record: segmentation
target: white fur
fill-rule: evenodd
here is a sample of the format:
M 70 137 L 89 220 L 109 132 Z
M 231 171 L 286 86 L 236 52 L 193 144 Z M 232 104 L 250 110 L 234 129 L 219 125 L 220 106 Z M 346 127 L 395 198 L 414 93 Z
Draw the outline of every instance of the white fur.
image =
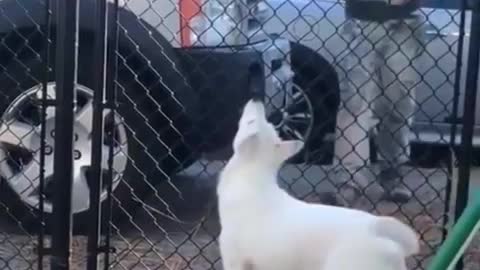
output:
M 407 270 L 405 263 L 405 254 L 402 248 L 398 243 L 386 238 L 368 234 L 346 234 L 334 244 L 336 245 L 330 251 L 323 269 L 328 270 Z
M 328 253 L 326 263 L 322 269 L 329 270 L 408 270 L 405 262 L 405 258 L 418 252 L 418 243 L 416 235 L 409 227 L 395 219 L 390 217 L 379 217 L 374 226 L 373 233 L 366 233 L 362 234 L 347 232 L 342 235 Z
M 219 213 L 222 230 L 219 239 L 220 249 L 225 270 L 315 270 L 344 270 L 340 269 L 326 268 L 331 252 L 333 258 L 340 258 L 350 252 L 347 245 L 340 246 L 336 243 L 348 243 L 346 236 L 371 238 L 372 247 L 376 247 L 377 240 L 382 240 L 391 244 L 393 252 L 403 259 L 407 256 L 418 251 L 418 243 L 415 233 L 409 227 L 390 217 L 378 217 L 363 211 L 316 204 L 309 204 L 291 197 L 277 185 L 277 174 L 283 162 L 301 150 L 303 143 L 299 141 L 282 141 L 273 127 L 265 118 L 265 111 L 263 103 L 250 100 L 245 106 L 233 144 L 234 154 L 220 174 L 217 192 L 219 203 Z

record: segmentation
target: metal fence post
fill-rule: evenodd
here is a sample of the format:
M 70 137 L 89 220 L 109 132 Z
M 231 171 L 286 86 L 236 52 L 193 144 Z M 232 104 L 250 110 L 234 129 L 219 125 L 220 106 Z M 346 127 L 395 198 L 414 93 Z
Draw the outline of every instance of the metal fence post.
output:
M 93 180 L 93 184 L 90 190 L 90 206 L 89 213 L 91 222 L 88 231 L 88 255 L 87 270 L 96 270 L 98 267 L 98 257 L 99 245 L 101 208 L 100 195 L 102 187 L 102 155 L 103 133 L 103 118 L 105 82 L 106 34 L 107 17 L 108 17 L 106 4 L 106 0 L 96 1 L 95 20 L 94 53 L 94 58 L 92 70 L 94 79 L 93 118 L 92 123 L 93 127 L 92 132 L 92 169 L 91 173 Z
M 472 157 L 472 143 L 475 121 L 475 112 L 477 92 L 477 85 L 479 72 L 480 56 L 480 1 L 474 1 L 473 6 L 471 24 L 471 30 L 469 48 L 466 79 L 465 100 L 463 119 L 463 124 L 461 146 L 461 151 L 459 169 L 459 181 L 457 191 L 457 195 L 455 211 L 455 221 L 458 221 L 464 210 L 468 202 L 470 172 Z M 459 270 L 463 269 L 463 262 L 461 259 L 457 265 L 457 269 Z
M 448 231 L 447 227 L 451 219 L 449 214 L 451 211 L 451 196 L 452 191 L 453 171 L 457 162 L 458 152 L 456 148 L 458 126 L 459 122 L 457 121 L 459 112 L 458 106 L 460 101 L 460 93 L 462 72 L 464 48 L 465 26 L 465 21 L 467 5 L 466 0 L 460 0 L 460 19 L 459 28 L 458 49 L 456 57 L 456 66 L 453 90 L 454 90 L 452 102 L 453 103 L 452 110 L 452 125 L 450 131 L 450 137 L 451 159 L 448 167 L 450 178 L 446 183 L 445 194 L 445 216 L 442 225 L 443 229 L 442 238 L 442 242 L 446 239 Z
M 54 186 L 53 209 L 52 236 L 52 245 L 51 270 L 69 270 L 70 249 L 72 230 L 72 211 L 71 207 L 73 172 L 73 148 L 74 130 L 73 126 L 74 118 L 76 73 L 77 55 L 76 42 L 78 34 L 77 29 L 77 20 L 78 0 L 58 0 L 56 3 L 57 7 L 56 66 L 56 101 L 55 138 L 54 167 Z
M 112 19 L 108 21 L 107 29 L 111 29 L 111 35 L 107 35 L 109 42 L 107 42 L 107 67 L 109 67 L 106 71 L 106 83 L 105 81 L 106 89 L 106 102 L 114 114 L 116 111 L 116 99 L 117 83 L 116 85 L 118 66 L 118 61 L 116 53 L 118 49 L 119 13 L 119 0 L 113 0 L 113 10 Z M 106 181 L 107 197 L 105 203 L 106 204 L 105 213 L 101 214 L 105 217 L 105 220 L 110 221 L 112 216 L 112 196 L 113 174 L 113 169 L 114 149 L 113 144 L 109 144 L 108 165 L 108 170 L 105 181 Z M 110 269 L 110 256 L 111 234 L 111 227 L 108 221 L 107 223 L 101 223 L 100 228 L 104 228 L 104 232 L 105 236 L 104 243 L 106 250 L 104 258 L 104 262 L 103 269 L 107 270 Z M 112 137 L 115 137 L 115 128 L 112 131 Z
M 41 142 L 40 147 L 40 158 L 39 162 L 40 166 L 39 179 L 39 209 L 40 215 L 39 219 L 38 248 L 37 252 L 38 256 L 37 266 L 38 270 L 43 270 L 44 268 L 43 264 L 45 252 L 45 219 L 44 210 L 45 188 L 44 190 L 45 182 L 45 163 L 46 125 L 47 95 L 47 85 L 49 81 L 50 54 L 51 52 L 51 22 L 52 18 L 51 9 L 51 0 L 47 0 L 45 3 L 45 24 L 43 28 L 43 31 L 45 35 L 44 39 L 45 45 L 45 49 L 43 52 L 42 58 L 44 66 L 44 76 L 42 84 L 41 105 L 41 123 L 40 138 Z

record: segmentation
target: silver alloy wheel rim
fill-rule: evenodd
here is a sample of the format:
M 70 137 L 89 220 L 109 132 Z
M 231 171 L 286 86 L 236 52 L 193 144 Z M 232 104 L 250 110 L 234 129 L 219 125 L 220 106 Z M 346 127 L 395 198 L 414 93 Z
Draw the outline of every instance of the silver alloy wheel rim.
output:
M 286 91 L 283 91 L 284 95 L 284 106 L 279 110 L 281 114 L 281 120 L 277 123 L 275 123 L 275 127 L 282 137 L 284 139 L 297 139 L 306 142 L 309 138 L 313 129 L 314 123 L 314 111 L 313 106 L 306 92 L 301 87 L 294 83 L 292 85 L 292 95 Z
M 40 134 L 41 127 L 40 120 L 40 104 L 31 100 L 40 101 L 42 94 L 42 85 L 37 85 L 27 90 L 20 95 L 10 104 L 1 117 L 0 136 L 0 174 L 24 203 L 39 210 L 39 196 L 38 192 L 40 169 L 40 147 L 41 143 Z M 72 199 L 72 213 L 81 213 L 89 208 L 88 170 L 91 165 L 91 141 L 93 106 L 92 107 L 93 91 L 85 86 L 77 85 L 77 106 L 74 125 L 75 139 L 73 188 Z M 105 173 L 108 169 L 109 145 L 112 142 L 114 146 L 113 173 L 112 191 L 117 187 L 124 172 L 127 164 L 127 156 L 128 150 L 126 129 L 117 113 L 114 118 L 106 109 L 104 115 L 105 128 L 110 124 L 114 137 L 106 130 L 102 152 L 102 168 Z M 44 173 L 46 198 L 44 202 L 44 212 L 52 213 L 52 206 L 47 189 L 53 180 L 53 162 L 55 122 L 55 107 L 48 107 L 45 125 L 46 131 L 45 162 Z M 47 88 L 47 94 L 49 98 L 55 98 L 55 83 L 48 83 Z M 104 188 L 101 192 L 101 200 L 105 200 L 108 192 Z M 33 118 L 38 108 L 38 117 Z M 109 143 L 105 139 L 110 139 Z

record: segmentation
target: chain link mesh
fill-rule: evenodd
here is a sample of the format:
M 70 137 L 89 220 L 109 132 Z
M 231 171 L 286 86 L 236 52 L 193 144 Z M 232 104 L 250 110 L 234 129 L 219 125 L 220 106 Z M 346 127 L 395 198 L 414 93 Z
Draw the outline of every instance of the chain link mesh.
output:
M 48 175 L 53 172 L 52 164 L 42 167 L 40 155 L 41 151 L 42 101 L 42 85 L 44 76 L 43 72 L 45 63 L 40 49 L 45 43 L 46 34 L 41 22 L 29 13 L 24 1 L 10 1 L 10 7 L 22 13 L 23 19 L 33 28 L 24 28 L 18 27 L 17 15 L 2 7 L 0 11 L 0 23 L 3 29 L 0 35 L 0 79 L 2 86 L 0 97 L 0 109 L 1 113 L 0 128 L 0 221 L 1 230 L 0 237 L 0 269 L 38 269 L 40 257 L 38 255 L 38 236 L 31 229 L 41 227 L 42 223 L 39 213 L 40 181 L 40 170 L 44 169 L 44 175 Z M 45 161 L 51 159 L 52 149 L 50 145 L 45 152 Z M 43 3 L 37 2 L 38 6 L 42 11 L 46 8 Z M 51 195 L 44 194 L 45 200 Z M 45 211 L 50 208 L 45 205 Z
M 102 204 L 103 229 L 109 225 L 111 252 L 108 262 L 110 269 L 222 269 L 216 238 L 220 229 L 217 216 L 215 188 L 218 174 L 231 152 L 230 146 L 242 105 L 247 99 L 248 58 L 254 50 L 263 62 L 268 117 L 283 138 L 304 139 L 307 143 L 305 149 L 281 169 L 278 184 L 294 197 L 313 203 L 340 204 L 378 214 L 394 216 L 412 225 L 422 238 L 421 253 L 408 261 L 410 269 L 425 269 L 429 258 L 442 242 L 444 232 L 451 224 L 455 195 L 448 201 L 449 184 L 454 188 L 458 177 L 453 174 L 450 131 L 456 116 L 452 109 L 456 74 L 465 70 L 456 70 L 458 47 L 461 30 L 459 9 L 420 8 L 410 18 L 380 22 L 368 22 L 346 16 L 344 2 L 334 0 L 125 0 L 119 5 L 118 38 L 115 56 L 119 68 L 113 79 L 116 89 L 116 110 L 105 110 L 105 132 L 102 167 L 106 178 L 112 168 L 112 219 L 105 216 L 108 205 Z M 0 24 L 10 25 L 11 31 L 1 35 L 0 46 L 1 90 L 0 164 L 2 180 L 0 188 L 0 269 L 37 269 L 38 242 L 35 228 L 40 227 L 38 207 L 40 170 L 45 169 L 45 214 L 47 226 L 51 209 L 49 189 L 53 148 L 48 138 L 55 135 L 49 124 L 55 115 L 49 107 L 46 112 L 47 143 L 45 147 L 45 167 L 40 166 L 41 86 L 44 75 L 42 42 L 45 37 L 42 23 L 38 22 L 24 1 L 10 1 L 33 23 L 33 28 L 17 28 L 13 13 L 0 4 Z M 81 137 L 91 131 L 91 81 L 88 74 L 92 45 L 90 33 L 81 29 L 79 47 L 79 89 L 76 125 L 78 125 L 77 162 L 87 162 L 79 167 L 73 198 L 75 232 L 82 232 L 88 225 L 88 196 L 89 140 Z M 74 236 L 72 252 L 74 269 L 86 269 L 86 236 Z M 478 269 L 480 242 L 475 240 L 467 253 L 465 269 Z M 56 95 L 51 81 L 46 90 L 51 99 Z M 100 199 L 104 202 L 109 195 L 105 186 Z M 45 235 L 46 247 L 50 238 Z
M 446 215 L 445 200 L 447 182 L 452 179 L 448 169 L 450 157 L 449 152 L 432 152 L 421 143 L 449 145 L 448 128 L 441 124 L 451 113 L 458 39 L 460 10 L 419 9 L 414 20 L 371 23 L 345 18 L 343 2 L 329 1 L 211 1 L 190 1 L 188 12 L 194 11 L 182 26 L 187 29 L 179 29 L 168 23 L 182 10 L 174 3 L 162 5 L 154 1 L 137 2 L 127 1 L 125 6 L 159 29 L 171 44 L 191 44 L 214 51 L 215 46 L 235 46 L 277 36 L 305 45 L 314 53 L 295 43 L 287 43 L 287 48 L 274 42 L 264 46 L 250 46 L 265 53 L 274 49 L 279 57 L 267 63 L 267 102 L 270 107 L 270 117 L 284 137 L 313 137 L 312 141 L 322 141 L 323 145 L 313 144 L 303 155 L 310 162 L 285 165 L 280 174 L 280 185 L 295 197 L 315 203 L 324 203 L 329 199 L 338 202 L 337 196 L 326 196 L 325 192 L 333 191 L 348 202 L 348 191 L 344 194 L 341 188 L 358 181 L 361 197 L 351 206 L 375 213 L 395 216 L 414 226 L 422 238 L 422 253 L 410 261 L 411 268 L 424 269 L 429 258 L 441 242 Z M 215 208 L 215 178 L 225 162 L 219 161 L 228 147 L 205 155 L 178 176 L 170 175 L 166 183 L 158 185 L 148 199 L 138 198 L 139 212 L 129 213 L 128 223 L 120 225 L 112 223 L 116 251 L 111 267 L 121 269 L 208 269 L 220 267 L 220 259 L 215 241 L 218 231 Z M 393 167 L 402 166 L 397 172 L 411 197 L 406 203 L 388 202 L 382 196 L 381 169 L 389 162 L 394 162 Z M 371 150 L 372 137 L 384 132 L 391 139 L 387 142 L 398 145 L 389 161 L 383 161 L 389 148 L 376 145 L 377 159 L 369 157 L 365 150 Z M 221 106 L 232 101 L 217 96 L 206 98 L 207 106 Z M 204 72 L 202 65 L 211 55 L 205 54 L 193 70 L 201 76 L 218 76 Z M 300 105 L 291 112 L 295 121 L 289 122 L 275 113 L 288 111 L 290 104 Z M 336 93 L 341 96 L 340 114 L 346 114 L 348 120 L 335 120 Z M 327 157 L 335 154 L 333 165 L 321 165 L 321 158 L 315 152 Z M 222 128 L 222 115 L 216 115 L 208 121 L 215 121 L 214 126 Z M 331 153 L 335 142 L 345 149 L 345 153 Z M 381 121 L 398 121 L 392 129 Z M 215 140 L 207 130 L 203 140 Z M 385 113 L 402 119 L 385 119 Z M 309 123 L 308 116 L 321 117 Z M 429 162 L 429 169 L 418 166 Z M 474 246 L 468 260 L 476 254 Z M 407 138 L 398 135 L 399 131 L 406 133 Z M 192 40 L 179 40 L 178 35 Z M 275 103 L 285 98 L 287 103 Z M 288 126 L 294 122 L 301 126 Z M 219 74 L 225 71 L 215 70 Z

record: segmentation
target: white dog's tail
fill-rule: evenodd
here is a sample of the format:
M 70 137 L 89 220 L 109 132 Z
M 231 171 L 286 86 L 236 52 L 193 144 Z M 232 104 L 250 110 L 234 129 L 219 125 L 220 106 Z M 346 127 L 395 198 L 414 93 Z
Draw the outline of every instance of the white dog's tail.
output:
M 376 235 L 389 239 L 399 244 L 402 248 L 406 256 L 410 256 L 419 252 L 419 241 L 416 232 L 412 228 L 395 218 L 391 217 L 384 216 L 378 218 L 374 224 L 374 231 Z

